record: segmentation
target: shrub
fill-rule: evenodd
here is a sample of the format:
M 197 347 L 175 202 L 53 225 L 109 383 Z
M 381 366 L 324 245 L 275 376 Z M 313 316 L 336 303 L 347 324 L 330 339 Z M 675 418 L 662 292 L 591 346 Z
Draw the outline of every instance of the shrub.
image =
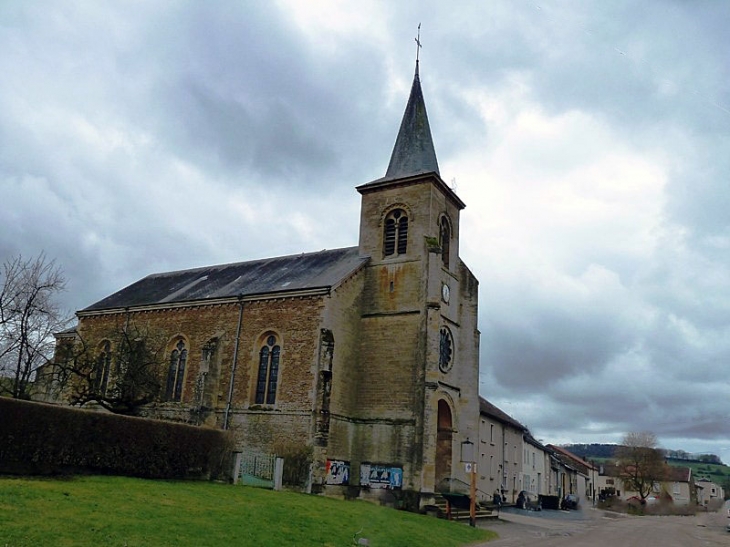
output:
M 295 488 L 301 488 L 305 486 L 309 478 L 311 465 L 313 456 L 311 447 L 294 444 L 284 443 L 278 443 L 272 448 L 276 455 L 284 459 L 282 482 L 284 486 Z
M 222 475 L 230 453 L 230 438 L 226 431 L 149 419 L 129 417 L 45 404 L 0 398 L 0 472 L 23 474 L 50 474 L 83 473 L 113 474 L 149 478 L 198 478 L 217 477 Z
M 703 509 L 693 504 L 683 505 L 675 505 L 671 502 L 665 500 L 659 503 L 653 504 L 640 504 L 636 499 L 626 501 L 614 497 L 610 497 L 605 500 L 598 503 L 598 508 L 611 511 L 636 515 L 681 515 L 685 516 L 692 515 Z

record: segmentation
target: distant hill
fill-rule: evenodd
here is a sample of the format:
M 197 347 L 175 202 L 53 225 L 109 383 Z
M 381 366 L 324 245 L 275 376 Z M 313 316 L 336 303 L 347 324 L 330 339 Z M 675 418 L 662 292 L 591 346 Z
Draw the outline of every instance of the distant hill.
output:
M 615 451 L 621 445 L 613 444 L 608 444 L 595 443 L 591 444 L 572 444 L 562 445 L 564 448 L 583 459 L 591 460 L 592 459 L 600 460 L 611 459 L 615 457 Z M 716 455 L 712 454 L 706 454 L 690 453 L 680 450 L 661 449 L 667 459 L 678 461 L 724 465 L 720 458 Z
M 599 459 L 604 460 L 613 458 L 616 449 L 620 445 L 610 444 L 604 444 L 594 443 L 592 444 L 574 444 L 560 445 L 564 448 L 579 457 L 585 460 Z

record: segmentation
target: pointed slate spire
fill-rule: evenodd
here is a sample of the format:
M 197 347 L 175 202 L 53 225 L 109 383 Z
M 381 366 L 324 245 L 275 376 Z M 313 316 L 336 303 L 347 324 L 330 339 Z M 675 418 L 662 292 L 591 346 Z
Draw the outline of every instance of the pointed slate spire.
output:
M 410 95 L 395 144 L 387 171 L 383 181 L 396 179 L 421 174 L 433 172 L 440 176 L 438 165 L 427 116 L 425 104 L 421 88 L 417 60 L 415 73 Z

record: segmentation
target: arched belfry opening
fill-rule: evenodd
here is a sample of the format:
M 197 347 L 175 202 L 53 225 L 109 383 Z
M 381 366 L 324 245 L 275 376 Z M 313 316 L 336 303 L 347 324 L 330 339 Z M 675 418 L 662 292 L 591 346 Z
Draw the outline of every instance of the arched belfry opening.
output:
M 444 479 L 451 477 L 452 463 L 453 420 L 451 408 L 446 400 L 440 399 L 438 403 L 437 436 L 436 459 L 436 479 L 435 484 L 437 485 Z

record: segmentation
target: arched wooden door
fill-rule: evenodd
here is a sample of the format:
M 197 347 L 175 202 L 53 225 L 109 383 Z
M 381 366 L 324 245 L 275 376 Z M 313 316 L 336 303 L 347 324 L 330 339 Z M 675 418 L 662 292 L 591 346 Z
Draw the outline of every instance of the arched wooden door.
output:
M 452 463 L 452 450 L 453 430 L 452 413 L 449 405 L 445 400 L 441 399 L 438 403 L 437 437 L 436 458 L 436 486 L 438 489 L 440 483 L 443 479 L 451 477 Z

